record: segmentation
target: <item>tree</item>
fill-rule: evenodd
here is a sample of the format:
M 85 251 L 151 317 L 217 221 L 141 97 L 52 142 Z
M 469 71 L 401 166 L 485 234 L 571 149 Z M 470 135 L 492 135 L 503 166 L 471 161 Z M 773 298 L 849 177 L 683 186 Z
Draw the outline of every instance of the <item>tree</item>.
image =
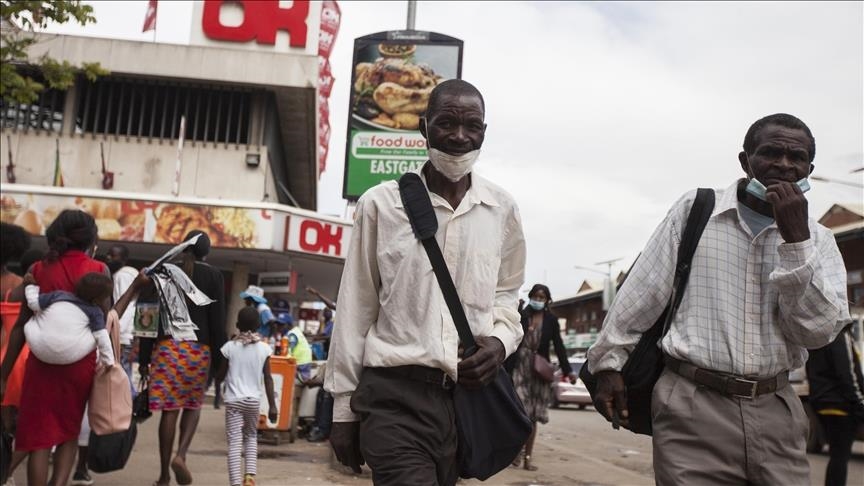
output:
M 37 42 L 36 28 L 45 29 L 50 22 L 63 23 L 73 20 L 81 25 L 96 22 L 92 6 L 84 4 L 79 0 L 25 1 L 11 0 L 0 0 L 0 20 L 2 20 L 2 34 L 0 34 L 0 96 L 6 102 L 30 104 L 37 100 L 40 93 L 46 86 L 20 67 L 27 65 L 37 68 L 48 87 L 61 90 L 67 89 L 73 85 L 77 72 L 82 72 L 89 80 L 94 81 L 97 77 L 109 73 L 97 63 L 82 63 L 80 67 L 73 65 L 67 61 L 58 61 L 45 54 L 36 59 L 29 59 L 28 48 Z

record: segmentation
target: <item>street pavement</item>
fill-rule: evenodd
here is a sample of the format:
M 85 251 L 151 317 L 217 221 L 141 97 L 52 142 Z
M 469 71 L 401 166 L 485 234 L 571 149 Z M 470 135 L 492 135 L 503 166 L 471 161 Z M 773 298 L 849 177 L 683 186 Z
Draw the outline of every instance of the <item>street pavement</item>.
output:
M 616 431 L 590 408 L 581 411 L 575 408 L 550 410 L 550 423 L 541 427 L 533 459 L 539 470 L 532 472 L 512 467 L 487 481 L 460 481 L 461 485 L 478 485 L 482 484 L 522 486 L 652 485 L 651 438 L 624 431 Z M 327 443 L 311 443 L 299 438 L 295 443 L 285 442 L 278 445 L 259 444 L 258 484 L 263 486 L 278 485 L 371 485 L 371 475 L 367 467 L 360 476 L 332 465 L 331 453 Z M 201 421 L 187 459 L 195 485 L 228 485 L 224 431 L 224 409 L 215 411 L 209 403 L 203 411 Z M 91 474 L 97 485 L 149 486 L 158 477 L 158 414 L 139 426 L 138 440 L 125 470 L 107 474 Z M 856 479 L 864 478 L 864 447 L 857 442 L 849 473 L 849 484 L 863 484 Z M 812 485 L 823 485 L 827 455 L 810 455 Z M 19 486 L 27 483 L 22 466 L 14 475 Z

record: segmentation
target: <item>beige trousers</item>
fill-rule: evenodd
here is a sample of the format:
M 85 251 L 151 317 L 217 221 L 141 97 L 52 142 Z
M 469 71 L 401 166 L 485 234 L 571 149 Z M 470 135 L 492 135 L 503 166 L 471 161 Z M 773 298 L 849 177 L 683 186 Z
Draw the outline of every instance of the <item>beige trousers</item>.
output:
M 809 423 L 801 403 L 791 386 L 759 396 L 752 400 L 729 397 L 695 383 L 667 369 L 663 373 L 655 386 L 652 398 L 653 460 L 656 483 L 661 486 L 672 485 L 686 485 L 690 486 L 751 484 L 758 485 L 806 485 L 810 484 L 809 467 L 805 449 Z

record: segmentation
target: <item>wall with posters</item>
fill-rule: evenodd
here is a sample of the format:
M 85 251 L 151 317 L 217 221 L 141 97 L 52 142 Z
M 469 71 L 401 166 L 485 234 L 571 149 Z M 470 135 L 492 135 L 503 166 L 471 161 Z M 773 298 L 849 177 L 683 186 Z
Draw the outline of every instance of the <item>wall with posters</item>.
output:
M 343 197 L 354 201 L 369 188 L 383 181 L 396 179 L 404 173 L 422 166 L 427 158 L 425 141 L 418 130 L 420 117 L 425 112 L 431 90 L 442 81 L 461 77 L 462 40 L 431 32 L 411 31 L 391 31 L 373 34 L 355 39 L 348 126 Z

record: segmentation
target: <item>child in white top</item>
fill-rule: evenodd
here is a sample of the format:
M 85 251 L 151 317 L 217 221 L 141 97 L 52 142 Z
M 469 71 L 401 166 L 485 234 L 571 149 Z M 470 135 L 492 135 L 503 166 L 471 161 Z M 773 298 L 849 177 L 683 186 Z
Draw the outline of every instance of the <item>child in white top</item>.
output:
M 239 334 L 230 340 L 220 350 L 225 358 L 217 374 L 217 382 L 224 381 L 226 387 L 224 396 L 226 415 L 226 434 L 228 445 L 228 463 L 230 486 L 241 486 L 241 476 L 243 479 L 242 486 L 254 486 L 257 472 L 257 428 L 260 406 L 262 376 L 269 406 L 268 417 L 272 423 L 277 421 L 278 415 L 275 403 L 272 377 L 270 372 L 269 357 L 273 352 L 268 345 L 260 341 L 260 337 L 255 333 L 259 320 L 258 312 L 253 307 L 245 307 L 239 312 L 237 326 Z M 241 447 L 244 451 L 246 471 L 245 478 L 241 472 Z
M 76 362 L 98 347 L 98 363 L 109 367 L 114 364 L 114 353 L 106 327 L 105 317 L 111 306 L 113 283 L 109 276 L 98 273 L 87 273 L 76 284 L 74 294 L 63 291 L 56 291 L 40 294 L 39 287 L 28 273 L 24 280 L 26 301 L 34 316 L 27 322 L 24 329 L 25 337 L 31 351 L 40 360 L 49 364 L 64 365 Z

